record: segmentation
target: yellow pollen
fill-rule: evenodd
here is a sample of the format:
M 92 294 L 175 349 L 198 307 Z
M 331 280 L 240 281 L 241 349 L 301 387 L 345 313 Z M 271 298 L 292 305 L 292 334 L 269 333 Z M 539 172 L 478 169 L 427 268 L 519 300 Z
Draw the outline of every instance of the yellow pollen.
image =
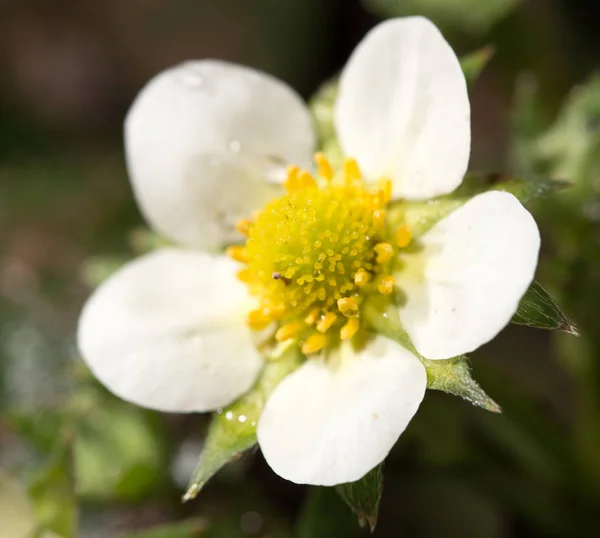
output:
M 315 154 L 314 158 L 317 165 L 319 175 L 328 181 L 331 181 L 333 178 L 333 170 L 331 165 L 329 161 L 323 153 L 319 152 Z
M 370 278 L 369 274 L 366 270 L 361 267 L 362 268 L 359 268 L 355 275 L 354 280 L 355 284 L 360 288 L 363 288 L 368 282 Z
M 344 175 L 346 183 L 350 184 L 356 180 L 359 180 L 361 177 L 361 173 L 358 164 L 356 160 L 352 158 L 346 158 L 344 161 Z
M 303 329 L 304 325 L 300 322 L 291 322 L 287 324 L 280 327 L 275 334 L 276 341 L 282 342 L 290 339 L 294 337 Z
M 392 181 L 388 178 L 383 178 L 378 182 L 378 186 L 382 194 L 384 203 L 388 203 L 390 201 L 392 192 Z
M 229 246 L 226 251 L 227 256 L 236 261 L 243 263 L 248 263 L 250 260 L 246 251 L 244 247 L 240 246 Z
M 360 324 L 357 318 L 353 318 L 348 320 L 348 321 L 340 330 L 340 338 L 343 340 L 349 340 L 355 335 L 359 328 Z
M 338 308 L 343 315 L 347 317 L 357 316 L 359 310 L 359 306 L 357 302 L 354 298 L 350 297 L 345 297 L 338 300 L 337 303 Z
M 321 309 L 317 308 L 309 312 L 309 314 L 305 317 L 304 321 L 307 325 L 311 325 L 315 324 L 320 315 L 320 310 Z
M 338 317 L 335 313 L 331 312 L 327 312 L 324 317 L 319 320 L 316 326 L 317 330 L 322 333 L 326 333 L 333 324 L 334 324 Z
M 313 353 L 327 346 L 338 346 L 341 339 L 351 339 L 358 329 L 364 300 L 374 294 L 390 294 L 394 288 L 394 279 L 388 275 L 396 270 L 396 237 L 386 224 L 386 208 L 391 195 L 391 182 L 384 178 L 373 187 L 365 182 L 357 162 L 350 158 L 346 159 L 341 170 L 335 170 L 324 154 L 315 154 L 318 177 L 293 165 L 289 167 L 284 185 L 286 193 L 270 202 L 250 220 L 238 222 L 238 229 L 248 237 L 244 246 L 232 246 L 226 251 L 231 258 L 246 264 L 238 274 L 238 279 L 247 284 L 249 293 L 258 300 L 260 307 L 248 315 L 247 323 L 253 329 L 261 329 L 276 323 L 275 339 L 281 342 L 295 339 L 305 353 Z
M 383 227 L 385 223 L 386 213 L 386 211 L 382 209 L 375 209 L 373 212 L 373 220 L 376 226 L 379 228 Z
M 382 242 L 384 243 L 379 243 L 375 245 L 374 249 L 377 255 L 376 260 L 377 263 L 382 264 L 386 263 L 392 258 L 394 250 L 391 244 L 386 242 Z
M 380 280 L 378 287 L 378 291 L 383 295 L 387 295 L 391 294 L 394 288 L 395 282 L 395 278 L 391 276 L 383 276 Z
M 237 231 L 246 236 L 250 235 L 249 234 L 250 229 L 252 225 L 253 224 L 251 220 L 245 219 L 241 219 L 243 220 L 238 221 L 235 226 Z
M 401 248 L 403 248 L 409 245 L 412 239 L 412 235 L 410 230 L 408 226 L 403 226 L 397 230 L 394 237 L 396 245 Z
M 304 343 L 301 348 L 302 352 L 306 355 L 317 352 L 323 348 L 327 345 L 328 338 L 325 334 L 315 333 L 308 338 Z
M 261 330 L 267 327 L 273 320 L 270 316 L 265 314 L 262 309 L 259 309 L 248 312 L 247 323 L 249 327 L 255 330 Z

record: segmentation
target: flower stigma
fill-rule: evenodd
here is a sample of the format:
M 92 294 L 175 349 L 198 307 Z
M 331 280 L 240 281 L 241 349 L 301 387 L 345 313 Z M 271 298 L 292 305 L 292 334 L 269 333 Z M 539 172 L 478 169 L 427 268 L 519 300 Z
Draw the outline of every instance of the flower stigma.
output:
M 367 184 L 355 159 L 347 158 L 337 175 L 328 159 L 320 152 L 315 155 L 317 177 L 295 166 L 289 166 L 284 186 L 286 194 L 268 203 L 252 220 L 239 221 L 237 230 L 247 237 L 245 245 L 229 247 L 227 254 L 246 266 L 238 272 L 238 278 L 247 285 L 250 293 L 259 299 L 259 307 L 248 314 L 247 323 L 251 329 L 262 330 L 274 323 L 279 324 L 274 337 L 279 342 L 294 340 L 300 344 L 303 354 L 311 354 L 353 338 L 361 328 L 361 307 L 370 296 L 391 297 L 395 289 L 394 273 L 397 269 L 399 250 L 411 244 L 411 234 L 407 225 L 391 231 L 386 222 L 386 210 L 391 198 L 391 181 L 384 177 L 375 186 Z

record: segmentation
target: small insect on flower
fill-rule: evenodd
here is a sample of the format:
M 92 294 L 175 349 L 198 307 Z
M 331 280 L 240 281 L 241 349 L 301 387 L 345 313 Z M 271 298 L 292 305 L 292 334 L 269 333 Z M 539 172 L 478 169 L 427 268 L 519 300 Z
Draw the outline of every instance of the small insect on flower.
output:
M 296 93 L 277 79 L 251 69 L 215 60 L 191 61 L 159 73 L 138 95 L 125 120 L 126 158 L 135 197 L 150 226 L 181 245 L 156 251 L 127 264 L 99 287 L 85 305 L 79 322 L 78 343 L 82 356 L 99 380 L 117 395 L 145 407 L 174 412 L 212 411 L 230 404 L 251 388 L 268 360 L 277 360 L 277 350 L 292 349 L 302 356 L 301 365 L 281 381 L 267 399 L 256 427 L 258 442 L 267 461 L 277 474 L 296 483 L 331 485 L 355 481 L 383 461 L 416 412 L 426 391 L 427 375 L 421 359 L 446 359 L 469 352 L 492 339 L 510 320 L 534 276 L 540 243 L 538 228 L 528 211 L 508 192 L 491 191 L 477 195 L 425 230 L 409 219 L 409 204 L 450 193 L 460 185 L 467 169 L 470 152 L 470 109 L 465 79 L 458 59 L 437 28 L 422 17 L 389 20 L 375 27 L 357 47 L 342 72 L 334 111 L 336 134 L 345 158 L 337 161 L 316 150 L 310 113 Z M 373 309 L 387 314 L 410 339 L 410 349 L 375 332 L 368 316 Z

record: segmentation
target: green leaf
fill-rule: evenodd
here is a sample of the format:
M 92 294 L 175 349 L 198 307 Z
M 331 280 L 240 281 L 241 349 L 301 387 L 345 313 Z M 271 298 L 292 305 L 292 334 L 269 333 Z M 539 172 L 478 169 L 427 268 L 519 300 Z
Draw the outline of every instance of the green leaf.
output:
M 459 356 L 451 359 L 443 360 L 432 360 L 422 359 L 427 372 L 427 388 L 433 390 L 438 390 L 458 396 L 468 401 L 472 404 L 494 413 L 500 413 L 501 409 L 497 403 L 489 397 L 472 377 L 467 356 Z
M 283 378 L 297 368 L 300 363 L 301 357 L 296 348 L 290 349 L 279 358 L 267 362 L 259 379 L 253 389 L 236 402 L 214 415 L 205 443 L 205 446 L 193 475 L 183 501 L 194 499 L 210 478 L 227 463 L 256 444 L 256 425 L 267 398 Z
M 417 202 L 404 201 L 392 205 L 388 213 L 392 227 L 396 224 L 407 224 L 411 229 L 413 237 L 417 238 L 429 230 L 438 222 L 460 207 L 475 195 L 492 190 L 504 191 L 512 194 L 525 204 L 536 198 L 542 197 L 550 193 L 569 187 L 570 183 L 566 181 L 532 177 L 520 177 L 500 174 L 468 173 L 460 187 L 451 194 L 425 201 Z
M 359 480 L 354 482 L 342 484 L 335 487 L 336 491 L 357 516 L 360 525 L 363 529 L 368 525 L 371 532 L 374 532 L 378 519 L 379 507 L 382 494 L 383 484 L 383 477 L 382 464 L 380 464 Z
M 517 312 L 512 319 L 512 323 L 543 329 L 563 331 L 576 336 L 580 336 L 576 327 L 560 309 L 549 294 L 538 282 L 534 281 L 529 288 L 520 303 Z
M 460 356 L 445 360 L 429 360 L 420 355 L 414 347 L 400 321 L 396 306 L 391 306 L 384 311 L 377 303 L 372 301 L 365 304 L 364 314 L 366 323 L 372 327 L 376 332 L 397 342 L 415 354 L 422 361 L 427 373 L 427 388 L 433 390 L 440 390 L 460 397 L 477 406 L 492 412 L 501 412 L 500 407 L 483 390 L 472 377 L 466 356 Z
M 487 65 L 494 54 L 495 50 L 493 46 L 489 45 L 464 56 L 460 60 L 461 66 L 469 87 L 476 80 Z

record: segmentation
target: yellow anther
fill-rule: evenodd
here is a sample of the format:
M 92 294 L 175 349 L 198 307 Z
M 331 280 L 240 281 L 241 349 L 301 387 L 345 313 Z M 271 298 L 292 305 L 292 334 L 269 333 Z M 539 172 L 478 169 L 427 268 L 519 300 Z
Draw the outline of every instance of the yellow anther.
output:
M 360 324 L 358 319 L 353 318 L 348 320 L 348 321 L 340 330 L 340 339 L 345 340 L 351 339 L 355 335 L 359 328 Z
M 240 281 L 248 284 L 253 282 L 256 280 L 256 276 L 254 272 L 248 269 L 243 269 L 237 272 L 237 277 Z
M 318 169 L 319 175 L 328 181 L 331 181 L 333 178 L 333 170 L 331 164 L 323 152 L 317 152 L 314 157 Z
M 284 315 L 286 310 L 285 305 L 280 303 L 279 304 L 267 303 L 262 306 L 262 310 L 264 314 L 275 320 L 280 319 Z
M 343 168 L 344 176 L 346 183 L 351 183 L 356 180 L 361 178 L 361 174 L 360 169 L 356 160 L 352 158 L 345 158 Z
M 338 308 L 343 315 L 347 317 L 355 316 L 358 312 L 358 304 L 355 298 L 349 297 L 345 297 L 338 300 L 337 303 Z
M 291 322 L 285 325 L 284 325 L 277 330 L 275 334 L 275 339 L 280 342 L 288 340 L 294 337 L 301 331 L 304 326 L 301 322 Z
M 304 322 L 308 325 L 312 325 L 316 322 L 320 315 L 320 309 L 318 308 L 314 308 L 316 309 L 311 310 L 304 320 Z
M 381 294 L 386 295 L 391 294 L 394 289 L 395 282 L 395 278 L 391 276 L 385 276 L 380 279 L 378 286 L 378 290 Z
M 290 165 L 287 169 L 287 175 L 286 179 L 284 183 L 284 187 L 287 192 L 292 192 L 299 189 L 297 187 L 298 181 L 298 177 L 300 170 L 297 165 Z
M 253 223 L 251 220 L 246 219 L 242 219 L 237 222 L 235 227 L 237 231 L 246 236 L 248 236 Z
M 373 212 L 373 221 L 375 225 L 376 226 L 380 228 L 384 226 L 386 215 L 386 211 L 383 209 L 375 209 Z
M 307 355 L 318 351 L 325 347 L 327 343 L 327 337 L 325 334 L 315 333 L 308 338 L 304 343 L 301 348 L 302 352 Z
M 236 261 L 243 263 L 249 263 L 250 259 L 247 252 L 243 246 L 229 246 L 226 251 L 227 256 Z
M 298 175 L 297 180 L 297 188 L 298 190 L 312 187 L 316 187 L 317 185 L 315 180 L 311 174 L 305 170 L 301 170 Z
M 409 226 L 403 226 L 397 230 L 394 237 L 396 245 L 401 248 L 403 248 L 409 245 L 412 239 L 412 235 Z
M 269 315 L 265 315 L 264 311 L 261 308 L 256 310 L 250 311 L 247 317 L 247 325 L 252 329 L 257 330 L 261 330 L 267 327 L 273 320 Z
M 354 277 L 354 283 L 360 288 L 364 287 L 368 282 L 370 278 L 370 276 L 368 272 L 363 268 L 359 268 Z
M 329 329 L 335 322 L 338 316 L 333 312 L 328 312 L 317 322 L 316 329 L 321 333 L 326 333 Z
M 378 181 L 378 186 L 383 196 L 384 203 L 388 203 L 390 201 L 392 192 L 392 181 L 388 178 L 383 178 Z
M 391 244 L 386 242 L 382 242 L 375 245 L 374 249 L 376 253 L 376 263 L 383 264 L 389 261 L 392 257 L 394 252 L 393 248 Z

